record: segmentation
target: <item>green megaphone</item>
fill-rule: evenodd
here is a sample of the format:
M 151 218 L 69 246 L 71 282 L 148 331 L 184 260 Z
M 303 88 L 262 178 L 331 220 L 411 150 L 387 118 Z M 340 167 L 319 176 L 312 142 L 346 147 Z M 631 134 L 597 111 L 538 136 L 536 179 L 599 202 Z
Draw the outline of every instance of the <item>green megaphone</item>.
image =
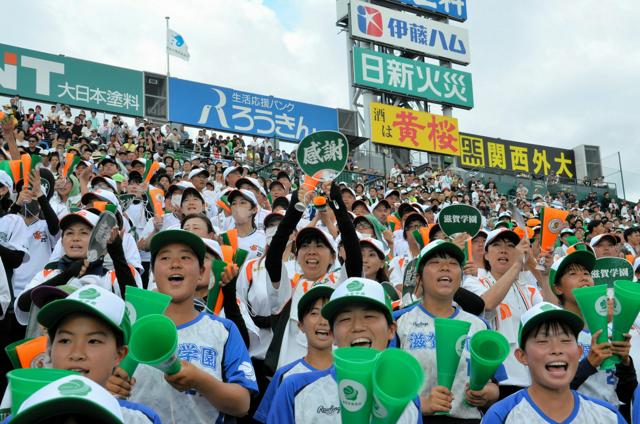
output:
M 176 326 L 168 317 L 158 314 L 152 314 L 137 320 L 132 329 L 131 339 L 129 344 L 130 354 L 136 362 L 149 365 L 154 367 L 169 375 L 179 372 L 181 368 L 181 364 L 179 359 L 176 354 L 177 343 L 178 339 Z
M 156 314 L 163 314 L 170 303 L 172 298 L 165 294 L 148 290 L 144 290 L 133 286 L 127 286 L 125 290 L 125 302 L 131 323 L 134 324 L 137 320 L 149 315 Z M 131 378 L 137 367 L 138 362 L 129 354 L 120 362 L 119 367 L 126 371 Z
M 509 343 L 505 336 L 496 331 L 490 330 L 483 330 L 474 334 L 470 340 L 470 376 L 469 389 L 475 391 L 482 390 L 491 377 L 493 376 L 498 368 L 508 356 L 510 352 Z
M 412 355 L 400 349 L 392 348 L 381 352 L 374 367 L 372 380 L 373 388 L 373 402 L 371 423 L 396 423 L 404 411 L 406 407 L 418 394 L 424 380 L 424 373 L 420 364 Z
M 640 284 L 627 280 L 616 280 L 614 283 L 614 303 L 612 329 L 612 341 L 624 341 L 624 334 L 628 333 L 640 311 Z M 617 362 L 621 359 L 616 356 Z
M 601 329 L 602 331 L 597 340 L 598 344 L 608 342 L 608 303 L 607 286 L 606 284 L 592 286 L 573 289 L 572 293 L 575 297 L 585 322 L 592 335 Z M 604 370 L 612 369 L 615 365 L 615 361 L 611 357 L 606 359 L 601 363 L 600 368 Z
M 9 358 L 14 369 L 18 369 L 22 368 L 18 354 L 16 351 L 17 346 L 18 346 L 33 339 L 34 338 L 24 338 L 26 339 L 21 339 L 14 342 L 4 347 L 5 352 Z
M 341 406 L 341 415 L 342 423 L 351 424 L 368 423 L 370 419 L 372 403 L 372 372 L 380 351 L 372 349 L 355 347 L 339 348 L 333 352 L 339 398 Z
M 50 383 L 66 376 L 78 374 L 77 372 L 59 369 L 41 368 L 21 368 L 10 371 L 7 375 L 8 382 L 11 395 L 11 414 L 15 416 L 22 403 L 33 393 Z
M 446 318 L 435 318 L 435 325 L 436 351 L 437 377 L 437 384 L 451 390 L 459 364 L 461 355 L 464 348 L 471 323 L 470 322 Z M 436 415 L 448 415 L 448 412 L 437 412 Z

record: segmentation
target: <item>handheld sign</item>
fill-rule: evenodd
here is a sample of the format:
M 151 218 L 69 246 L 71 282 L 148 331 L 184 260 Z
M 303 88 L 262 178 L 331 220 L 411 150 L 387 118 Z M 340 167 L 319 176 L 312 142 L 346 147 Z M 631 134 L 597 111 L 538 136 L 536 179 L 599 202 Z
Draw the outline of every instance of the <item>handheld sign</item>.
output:
M 94 262 L 107 254 L 107 243 L 112 230 L 117 224 L 117 220 L 115 215 L 108 211 L 103 211 L 91 234 L 89 242 L 87 258 L 89 262 Z
M 336 178 L 343 170 L 347 162 L 349 150 L 348 141 L 342 133 L 335 131 L 319 131 L 311 134 L 302 139 L 297 149 L 296 156 L 299 166 L 305 174 L 323 182 L 327 182 Z
M 467 233 L 473 238 L 479 231 L 482 225 L 482 218 L 479 210 L 472 206 L 461 204 L 457 204 L 448 206 L 442 209 L 438 217 L 438 223 L 441 229 L 448 237 L 458 233 Z
M 614 281 L 619 280 L 632 280 L 634 276 L 634 271 L 632 266 L 626 259 L 615 257 L 603 257 L 596 260 L 595 266 L 591 272 L 595 285 L 606 284 L 609 288 L 614 288 Z

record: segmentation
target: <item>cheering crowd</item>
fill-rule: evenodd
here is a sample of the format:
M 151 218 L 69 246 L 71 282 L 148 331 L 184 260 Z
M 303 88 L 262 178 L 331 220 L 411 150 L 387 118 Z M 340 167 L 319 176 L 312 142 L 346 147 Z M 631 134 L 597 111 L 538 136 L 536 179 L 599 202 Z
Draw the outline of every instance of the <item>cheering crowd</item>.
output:
M 217 422 L 316 423 L 340 422 L 340 405 L 332 354 L 334 347 L 399 348 L 416 357 L 426 375 L 417 397 L 406 406 L 398 422 L 458 423 L 635 422 L 636 361 L 640 360 L 640 327 L 633 326 L 621 341 L 603 341 L 588 331 L 572 289 L 594 285 L 591 273 L 597 257 L 624 257 L 640 272 L 640 208 L 605 196 L 579 199 L 572 193 L 531 192 L 521 184 L 510 194 L 499 192 L 495 182 L 475 176 L 465 180 L 451 170 L 426 169 L 421 175 L 396 165 L 387 179 L 365 177 L 350 184 L 322 181 L 315 189 L 303 184 L 295 159 L 261 139 L 246 143 L 241 136 L 220 136 L 200 129 L 195 142 L 176 128 L 154 126 L 140 119 L 129 125 L 116 116 L 99 123 L 95 112 L 72 114 L 69 107 L 20 111 L 18 99 L 12 99 L 13 120 L 3 120 L 0 160 L 0 344 L 5 348 L 28 337 L 47 336 L 44 353 L 22 367 L 74 370 L 92 394 L 93 421 L 194 423 Z M 132 317 L 124 299 L 129 286 L 170 296 L 165 315 L 177 326 L 180 371 L 170 375 L 142 363 L 132 375 L 119 366 L 128 353 Z M 481 390 L 469 389 L 469 347 L 464 345 L 453 385 L 449 388 L 437 384 L 434 324 L 436 316 L 470 322 L 469 338 L 482 329 L 496 330 L 508 339 L 511 354 Z M 479 233 L 448 236 L 438 225 L 438 213 L 454 203 L 475 206 L 483 216 Z M 541 249 L 544 208 L 568 211 L 553 249 Z M 36 390 L 5 422 L 55 422 L 37 420 L 42 393 Z M 101 217 L 111 211 L 117 220 L 106 232 L 106 252 L 96 258 L 91 247 Z M 6 374 L 17 365 L 1 354 L 1 391 L 7 387 Z M 517 228 L 514 210 L 524 219 L 526 228 Z M 255 169 L 264 164 L 273 164 L 267 176 Z M 604 360 L 618 358 L 614 367 L 603 370 Z

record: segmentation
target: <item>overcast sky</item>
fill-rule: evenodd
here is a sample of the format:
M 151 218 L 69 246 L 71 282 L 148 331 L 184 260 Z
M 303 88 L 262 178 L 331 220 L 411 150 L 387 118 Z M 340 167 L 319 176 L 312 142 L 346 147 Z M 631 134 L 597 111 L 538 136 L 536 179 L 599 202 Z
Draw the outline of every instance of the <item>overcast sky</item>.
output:
M 599 144 L 606 175 L 616 171 L 618 150 L 622 153 L 627 196 L 636 200 L 640 194 L 640 139 L 639 118 L 635 104 L 640 98 L 640 38 L 636 32 L 640 18 L 640 2 L 636 0 L 547 0 L 525 1 L 497 0 L 468 0 L 468 22 L 458 25 L 469 29 L 472 63 L 464 69 L 473 75 L 475 107 L 472 111 L 454 110 L 462 131 L 524 142 L 568 148 L 583 144 Z M 27 4 L 4 9 L 2 43 L 140 70 L 166 73 L 165 38 L 165 16 L 171 16 L 171 28 L 184 36 L 191 55 L 189 63 L 171 57 L 171 74 L 176 77 L 333 107 L 348 107 L 347 67 L 345 35 L 335 27 L 335 2 L 331 0 L 211 0 L 204 1 L 131 0 L 61 0 L 55 1 L 33 0 Z

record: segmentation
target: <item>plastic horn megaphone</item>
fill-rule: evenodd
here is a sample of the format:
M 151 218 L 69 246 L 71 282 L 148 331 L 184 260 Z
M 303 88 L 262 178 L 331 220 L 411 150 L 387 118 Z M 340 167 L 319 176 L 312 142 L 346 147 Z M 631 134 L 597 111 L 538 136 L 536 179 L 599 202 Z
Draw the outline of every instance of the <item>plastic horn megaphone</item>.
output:
M 341 415 L 342 423 L 349 424 L 369 423 L 372 404 L 372 372 L 379 354 L 378 350 L 355 347 L 353 348 L 339 348 L 333 352 L 336 371 L 336 379 L 338 383 L 338 391 L 341 408 Z
M 127 286 L 125 292 L 125 299 L 131 323 L 135 323 L 137 320 L 149 315 L 156 314 L 162 315 L 171 302 L 171 297 L 162 293 L 141 289 L 131 286 Z M 118 365 L 131 377 L 137 368 L 138 362 L 129 353 Z
M 470 340 L 470 376 L 469 389 L 475 391 L 482 390 L 486 384 L 510 353 L 508 340 L 499 332 L 490 330 L 482 330 L 473 335 Z
M 608 304 L 607 285 L 597 285 L 593 286 L 573 289 L 572 293 L 575 297 L 585 322 L 592 335 L 601 329 L 602 331 L 597 340 L 597 344 L 608 342 Z M 615 361 L 610 358 L 606 358 L 599 367 L 602 369 L 613 369 Z
M 72 371 L 59 369 L 37 368 L 22 368 L 10 371 L 7 375 L 11 397 L 11 415 L 15 415 L 22 404 L 28 397 L 41 388 L 54 381 L 69 375 L 74 375 L 79 373 Z
M 612 331 L 612 341 L 624 341 L 624 334 L 628 333 L 636 318 L 640 310 L 640 284 L 627 280 L 618 280 L 614 282 L 614 301 Z
M 129 344 L 130 354 L 138 363 L 150 365 L 169 375 L 179 372 L 181 368 L 181 364 L 179 359 L 176 354 L 177 343 L 178 339 L 176 326 L 169 318 L 163 315 L 155 314 L 138 319 L 132 328 L 131 340 Z
M 420 364 L 412 355 L 402 350 L 393 348 L 385 350 L 380 353 L 374 367 L 372 380 L 373 388 L 373 402 L 371 423 L 396 423 L 409 403 L 417 396 L 424 379 L 424 373 Z
M 20 358 L 16 350 L 16 347 L 33 339 L 34 338 L 24 338 L 26 339 L 21 339 L 14 342 L 4 347 L 5 352 L 9 358 L 14 369 L 18 369 L 22 368 Z
M 435 325 L 436 351 L 437 378 L 437 384 L 451 390 L 459 364 L 461 355 L 463 350 L 471 323 L 459 320 L 444 318 L 435 318 Z M 441 412 L 436 415 L 446 415 L 449 413 Z

